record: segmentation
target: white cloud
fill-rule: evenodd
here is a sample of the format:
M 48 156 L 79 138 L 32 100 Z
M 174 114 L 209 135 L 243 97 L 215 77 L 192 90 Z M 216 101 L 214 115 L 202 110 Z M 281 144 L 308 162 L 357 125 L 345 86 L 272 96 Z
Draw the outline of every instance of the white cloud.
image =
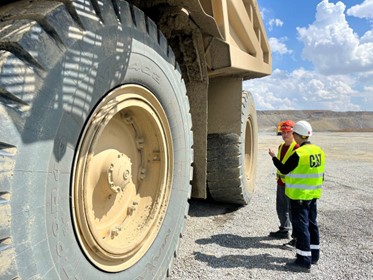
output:
M 369 43 L 373 42 L 373 31 L 371 30 L 368 31 L 361 37 L 360 42 L 363 43 Z
M 354 77 L 343 75 L 326 76 L 313 71 L 307 71 L 303 69 L 298 69 L 290 73 L 282 70 L 276 69 L 271 76 L 247 81 L 244 82 L 244 88 L 253 93 L 256 104 L 257 110 L 276 110 L 295 109 L 297 110 L 314 109 L 340 111 L 353 111 L 368 110 L 373 107 L 373 99 L 372 95 L 373 85 L 373 77 L 373 73 L 359 75 Z M 362 89 L 358 89 L 363 81 L 367 85 Z
M 289 50 L 285 44 L 284 42 L 288 39 L 286 37 L 280 38 L 281 39 L 272 37 L 270 39 L 269 37 L 269 42 L 272 52 L 278 53 L 281 54 L 288 54 L 292 53 L 292 50 Z
M 370 30 L 361 38 L 351 29 L 344 14 L 346 7 L 342 2 L 333 3 L 329 3 L 328 0 L 324 0 L 317 5 L 316 19 L 315 22 L 307 27 L 297 27 L 299 38 L 304 44 L 304 48 L 302 54 L 304 58 L 312 62 L 317 70 L 321 73 L 329 75 L 336 74 L 345 74 L 359 72 L 369 71 L 373 70 L 373 36 Z M 356 14 L 363 15 L 355 5 L 349 11 Z M 372 0 L 366 1 L 363 3 L 371 5 Z
M 279 19 L 270 19 L 269 24 L 269 30 L 272 30 L 275 25 L 275 27 L 279 27 L 283 26 L 283 21 L 282 21 Z
M 354 6 L 347 10 L 347 15 L 354 16 L 360 18 L 362 18 L 373 19 L 373 0 L 366 0 L 362 3 Z
M 260 12 L 262 20 L 265 20 L 267 16 L 267 15 L 269 12 L 269 10 L 264 7 L 263 6 L 260 10 Z
M 357 17 L 369 20 L 373 23 L 373 0 L 361 0 L 362 4 L 353 6 L 346 11 L 345 1 L 339 1 L 334 4 L 326 0 L 321 0 L 316 9 L 315 21 L 310 25 L 297 28 L 299 40 L 304 43 L 303 58 L 313 63 L 315 69 L 311 71 L 300 68 L 293 71 L 275 69 L 271 76 L 244 82 L 244 89 L 253 92 L 257 110 L 303 110 L 312 109 L 342 111 L 357 111 L 364 110 L 371 111 L 373 107 L 373 28 L 368 29 L 361 37 L 352 29 L 347 20 L 346 15 Z M 287 47 L 288 37 L 270 38 L 269 42 L 273 53 L 282 55 L 294 52 Z M 282 25 L 282 22 L 273 20 L 270 24 L 270 28 Z

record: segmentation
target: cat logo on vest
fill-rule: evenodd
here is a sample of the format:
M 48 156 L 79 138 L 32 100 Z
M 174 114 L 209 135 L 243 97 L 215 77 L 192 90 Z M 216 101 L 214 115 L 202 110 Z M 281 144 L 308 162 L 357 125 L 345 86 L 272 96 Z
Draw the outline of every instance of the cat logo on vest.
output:
M 310 167 L 313 168 L 321 166 L 321 154 L 316 154 L 314 155 L 310 155 Z

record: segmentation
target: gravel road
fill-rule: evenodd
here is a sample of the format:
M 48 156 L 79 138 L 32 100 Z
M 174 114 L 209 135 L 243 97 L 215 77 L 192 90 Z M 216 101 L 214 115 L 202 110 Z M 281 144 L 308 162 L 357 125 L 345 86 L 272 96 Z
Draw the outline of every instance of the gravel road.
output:
M 327 160 L 323 196 L 318 203 L 318 219 L 321 242 L 321 254 L 319 264 L 311 267 L 311 273 L 307 274 L 287 271 L 284 267 L 285 263 L 294 259 L 295 252 L 282 249 L 283 240 L 276 240 L 268 238 L 269 231 L 277 230 L 278 224 L 275 208 L 275 169 L 268 154 L 268 147 L 276 149 L 282 138 L 265 132 L 259 134 L 259 147 L 256 190 L 250 203 L 247 207 L 236 208 L 232 205 L 220 204 L 209 201 L 191 200 L 189 214 L 177 257 L 174 263 L 169 279 L 317 279 L 373 279 L 373 148 L 373 133 L 318 133 L 311 139 L 313 143 L 321 146 L 325 150 Z

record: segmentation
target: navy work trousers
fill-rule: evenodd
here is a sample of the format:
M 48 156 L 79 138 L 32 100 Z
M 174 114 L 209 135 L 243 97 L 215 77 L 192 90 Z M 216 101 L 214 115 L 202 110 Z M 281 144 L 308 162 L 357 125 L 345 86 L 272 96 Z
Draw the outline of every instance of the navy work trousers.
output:
M 288 197 L 286 196 L 285 191 L 285 186 L 283 186 L 277 185 L 276 202 L 276 210 L 280 223 L 279 229 L 282 231 L 290 231 L 291 229 L 291 216 L 289 211 L 290 205 L 290 201 Z
M 292 219 L 293 235 L 296 239 L 296 255 L 297 259 L 296 262 L 302 265 L 306 266 L 310 266 L 311 262 L 316 263 L 319 259 L 320 246 L 319 237 L 319 231 L 316 219 L 317 219 L 317 198 L 312 200 L 290 200 L 290 208 Z

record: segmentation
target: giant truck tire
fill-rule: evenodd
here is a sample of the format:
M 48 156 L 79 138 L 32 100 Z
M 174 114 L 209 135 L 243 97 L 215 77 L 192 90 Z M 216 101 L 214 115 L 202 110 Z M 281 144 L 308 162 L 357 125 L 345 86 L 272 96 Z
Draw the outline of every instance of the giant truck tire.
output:
M 123 1 L 21 1 L 2 8 L 0 14 L 0 207 L 0 279 L 162 279 L 166 277 L 175 254 L 188 209 L 188 199 L 190 195 L 191 165 L 193 159 L 191 121 L 186 89 L 172 51 L 154 23 L 138 9 Z
M 240 133 L 212 134 L 208 134 L 208 146 L 207 179 L 209 192 L 212 198 L 216 201 L 241 205 L 246 205 L 250 200 L 255 188 L 256 173 L 257 151 L 258 144 L 257 137 L 257 119 L 255 105 L 251 92 L 243 91 L 242 94 L 241 117 L 241 126 Z

